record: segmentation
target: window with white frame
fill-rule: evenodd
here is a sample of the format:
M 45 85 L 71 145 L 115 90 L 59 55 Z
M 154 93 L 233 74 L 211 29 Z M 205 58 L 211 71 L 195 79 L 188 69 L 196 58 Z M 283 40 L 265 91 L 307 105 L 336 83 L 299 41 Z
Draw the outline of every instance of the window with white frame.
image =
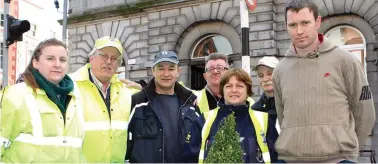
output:
M 30 30 L 28 32 L 29 35 L 35 37 L 36 35 L 37 25 L 33 24 L 30 25 Z
M 3 46 L 4 46 L 2 42 L 0 44 L 1 48 L 0 46 L 1 51 L 0 49 L 1 53 L 0 51 L 0 63 L 1 61 L 0 65 L 0 69 L 2 69 L 3 65 L 3 54 L 4 56 Z
M 30 62 L 31 58 L 32 60 L 33 50 L 28 50 L 27 57 L 27 62 Z
M 56 38 L 56 32 L 55 32 L 51 30 L 50 29 L 50 33 L 49 38 Z
M 232 47 L 229 41 L 223 36 L 216 34 L 211 34 L 213 35 L 209 35 L 202 38 L 195 44 L 194 49 L 192 53 L 192 58 L 204 58 L 210 54 L 216 52 L 224 54 L 232 54 L 233 52 Z
M 362 33 L 357 29 L 351 26 L 348 26 L 344 25 L 342 26 L 338 26 L 330 30 L 325 34 L 331 41 L 333 43 L 337 45 L 341 48 L 350 52 L 356 57 L 360 60 L 361 64 L 366 71 L 366 59 L 365 61 L 366 55 L 366 44 L 365 39 Z
M 5 17 L 3 13 L 1 13 L 1 24 L 0 22 L 1 26 L 4 26 L 4 17 Z

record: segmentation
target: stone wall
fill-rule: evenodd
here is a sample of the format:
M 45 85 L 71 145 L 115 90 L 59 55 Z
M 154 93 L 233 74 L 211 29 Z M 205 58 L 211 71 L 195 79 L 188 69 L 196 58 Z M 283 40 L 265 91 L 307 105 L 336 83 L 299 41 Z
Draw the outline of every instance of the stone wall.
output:
M 234 53 L 240 53 L 241 49 L 240 34 L 241 36 L 239 9 L 239 0 L 125 0 L 70 0 L 70 8 L 74 10 L 69 19 L 69 35 L 71 54 L 71 72 L 75 70 L 86 63 L 88 59 L 87 55 L 92 48 L 95 39 L 107 35 L 119 38 L 123 43 L 128 59 L 136 59 L 136 64 L 126 64 L 126 78 L 133 80 L 143 79 L 148 80 L 152 75 L 150 67 L 155 53 L 164 50 L 173 50 L 178 52 L 183 72 L 180 76 L 180 80 L 190 87 L 190 67 L 195 61 L 191 59 L 191 53 L 193 46 L 199 38 L 214 33 L 219 34 L 227 38 L 231 43 Z M 320 14 L 324 19 L 320 32 L 324 32 L 338 25 L 350 25 L 361 31 L 365 38 L 367 48 L 366 52 L 367 72 L 368 78 L 375 101 L 375 105 L 378 106 L 378 74 L 377 70 L 378 52 L 378 2 L 371 0 L 314 0 L 318 6 Z M 282 57 L 290 45 L 290 41 L 286 29 L 284 9 L 286 0 L 258 0 L 258 7 L 249 14 L 250 31 L 249 36 L 249 42 L 252 68 L 262 56 L 271 55 Z M 378 150 L 378 129 L 376 125 L 373 135 L 363 147 L 367 149 Z M 256 74 L 252 72 L 254 93 L 262 93 Z M 359 162 L 368 162 L 368 154 L 363 154 Z M 235 65 L 240 65 L 240 61 L 235 61 Z M 259 94 L 254 98 L 257 99 Z

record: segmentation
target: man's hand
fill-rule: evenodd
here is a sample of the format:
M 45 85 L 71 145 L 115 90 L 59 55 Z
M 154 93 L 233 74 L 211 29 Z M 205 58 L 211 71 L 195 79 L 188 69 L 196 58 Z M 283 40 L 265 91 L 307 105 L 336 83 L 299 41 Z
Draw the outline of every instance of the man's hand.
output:
M 198 99 L 196 99 L 193 103 L 193 105 L 197 105 L 198 107 Z
M 121 79 L 119 80 L 127 86 L 125 87 L 137 89 L 139 90 L 142 90 L 142 86 L 139 84 L 130 80 L 125 79 Z

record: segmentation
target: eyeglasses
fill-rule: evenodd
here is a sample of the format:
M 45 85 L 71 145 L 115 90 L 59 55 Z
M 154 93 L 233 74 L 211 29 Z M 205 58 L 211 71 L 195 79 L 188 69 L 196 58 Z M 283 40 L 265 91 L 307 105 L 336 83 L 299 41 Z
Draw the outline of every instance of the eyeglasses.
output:
M 123 61 L 121 60 L 122 56 L 118 57 L 111 57 L 111 56 L 106 54 L 106 53 L 99 52 L 98 51 L 97 56 L 99 56 L 101 60 L 105 62 L 106 61 L 110 58 L 111 63 L 119 62 Z
M 217 70 L 218 72 L 222 72 L 226 70 L 228 70 L 228 68 L 227 67 L 217 66 L 219 67 L 215 67 L 207 68 L 204 70 L 207 72 L 214 72 L 214 70 Z

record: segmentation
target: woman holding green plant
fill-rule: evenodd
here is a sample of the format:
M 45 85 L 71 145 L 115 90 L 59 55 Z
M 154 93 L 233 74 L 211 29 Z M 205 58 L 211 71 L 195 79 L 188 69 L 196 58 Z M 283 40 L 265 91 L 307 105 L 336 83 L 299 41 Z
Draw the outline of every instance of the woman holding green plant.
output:
M 242 69 L 231 69 L 222 76 L 220 84 L 222 99 L 219 103 L 219 107 L 214 110 L 210 111 L 202 132 L 202 143 L 199 158 L 199 163 L 239 163 L 243 162 L 248 163 L 270 163 L 270 158 L 268 146 L 266 143 L 266 133 L 268 117 L 266 113 L 250 110 L 254 102 L 250 97 L 252 94 L 252 81 L 249 75 Z

